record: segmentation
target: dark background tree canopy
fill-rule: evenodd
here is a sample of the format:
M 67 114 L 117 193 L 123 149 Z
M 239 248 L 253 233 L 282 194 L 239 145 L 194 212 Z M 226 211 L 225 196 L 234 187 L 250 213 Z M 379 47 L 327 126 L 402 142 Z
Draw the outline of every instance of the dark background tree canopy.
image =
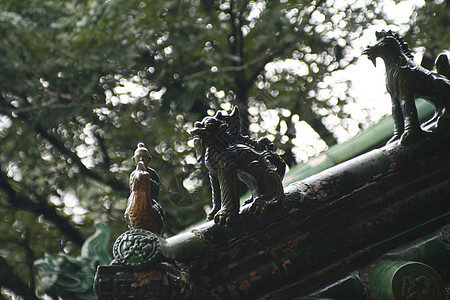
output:
M 336 143 L 336 138 L 323 122 L 323 110 L 340 118 L 348 117 L 339 107 L 350 101 L 352 97 L 337 97 L 331 102 L 318 99 L 317 94 L 325 77 L 353 63 L 356 58 L 350 55 L 351 42 L 359 37 L 368 25 L 383 17 L 377 2 L 366 1 L 366 6 L 350 1 L 242 1 L 178 0 L 150 1 L 114 0 L 24 1 L 6 0 L 0 4 L 0 205 L 0 287 L 29 299 L 35 292 L 35 274 L 32 262 L 47 252 L 54 254 L 60 251 L 75 255 L 84 241 L 94 230 L 93 221 L 99 219 L 107 223 L 114 237 L 126 230 L 123 213 L 128 195 L 128 176 L 134 167 L 131 158 L 137 143 L 143 141 L 153 156 L 151 164 L 161 178 L 160 200 L 168 216 L 165 234 L 171 235 L 205 216 L 204 207 L 209 204 L 210 193 L 205 172 L 196 161 L 187 131 L 195 121 L 216 110 L 236 105 L 240 107 L 243 132 L 256 137 L 268 134 L 263 127 L 253 130 L 251 124 L 258 124 L 262 119 L 261 113 L 269 109 L 278 111 L 278 125 L 271 137 L 288 164 L 295 164 L 292 141 L 297 135 L 294 115 L 309 124 L 329 147 Z M 413 16 L 407 38 L 414 45 L 426 47 L 431 57 L 449 45 L 449 13 L 447 1 L 428 2 Z M 285 60 L 299 62 L 302 71 L 278 67 L 268 72 L 267 65 Z

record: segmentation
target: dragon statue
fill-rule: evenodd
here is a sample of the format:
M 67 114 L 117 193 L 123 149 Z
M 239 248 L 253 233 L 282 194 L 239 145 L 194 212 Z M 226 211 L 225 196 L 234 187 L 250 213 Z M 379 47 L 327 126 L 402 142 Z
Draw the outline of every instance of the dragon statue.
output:
M 240 134 L 240 122 L 238 108 L 235 106 L 229 115 L 219 111 L 213 116 L 207 116 L 200 122 L 196 122 L 190 134 L 194 136 L 195 150 L 200 161 L 204 156 L 205 164 L 208 169 L 212 191 L 212 210 L 208 213 L 207 220 L 213 219 L 217 224 L 229 225 L 239 214 L 239 208 L 238 179 L 245 183 L 253 195 L 246 203 L 251 203 L 250 211 L 257 215 L 262 214 L 268 206 L 277 203 L 284 195 L 282 180 L 284 176 L 286 165 L 280 156 L 275 153 L 273 144 L 266 137 L 256 140 Z
M 412 54 L 406 42 L 397 34 L 391 31 L 386 31 L 376 32 L 377 44 L 367 47 L 363 52 L 373 63 L 376 67 L 376 58 L 380 57 L 384 60 L 386 71 L 386 84 L 387 90 L 391 97 L 392 103 L 392 113 L 394 121 L 394 135 L 388 142 L 388 144 L 399 140 L 403 144 L 410 144 L 414 142 L 425 134 L 420 125 L 415 104 L 415 98 L 422 98 L 431 102 L 435 107 L 435 115 L 428 121 L 422 125 L 422 128 L 432 128 L 432 130 L 438 130 L 450 126 L 450 118 L 447 111 L 450 107 L 450 70 L 448 58 L 445 54 L 440 54 L 436 60 L 435 64 L 437 72 L 432 72 L 422 67 L 414 62 Z
M 70 256 L 64 253 L 58 253 L 56 257 L 52 257 L 50 254 L 46 253 L 44 257 L 36 260 L 34 264 L 38 272 L 39 281 L 38 288 L 38 294 L 42 295 L 45 294 L 55 299 L 93 300 L 96 299 L 93 290 L 94 275 L 98 265 L 110 264 L 111 258 L 107 249 L 110 236 L 110 232 L 106 224 L 98 220 L 93 224 L 96 228 L 96 232 L 85 241 L 81 249 L 81 255 L 76 257 Z

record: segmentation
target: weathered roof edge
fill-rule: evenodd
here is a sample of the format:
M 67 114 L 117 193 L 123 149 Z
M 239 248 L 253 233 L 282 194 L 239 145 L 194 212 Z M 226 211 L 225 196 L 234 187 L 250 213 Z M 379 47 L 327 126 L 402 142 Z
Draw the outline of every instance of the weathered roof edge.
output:
M 450 137 L 447 132 L 443 134 L 434 134 L 407 147 L 393 144 L 366 153 L 290 185 L 285 188 L 285 199 L 266 213 L 263 217 L 253 216 L 246 205 L 241 210 L 242 224 L 229 227 L 208 222 L 161 242 L 167 262 L 156 262 L 141 271 L 121 266 L 102 266 L 97 270 L 96 289 L 102 299 L 126 299 L 128 294 L 136 297 L 161 295 L 162 288 L 168 289 L 163 296 L 180 296 L 187 289 L 192 291 L 185 296 L 189 299 L 209 299 L 213 297 L 220 299 L 292 299 L 306 295 L 343 277 L 349 273 L 376 259 L 385 253 L 434 231 L 448 223 L 450 218 Z M 144 278 L 163 278 L 174 272 L 171 280 L 147 280 Z
M 377 178 L 390 174 L 394 170 L 401 169 L 420 157 L 433 154 L 434 149 L 433 144 L 437 146 L 438 142 L 433 143 L 423 141 L 409 147 L 399 146 L 393 144 L 376 149 L 352 158 L 307 177 L 296 181 L 290 184 L 285 188 L 285 192 L 287 199 L 296 198 L 303 208 L 305 200 L 297 199 L 302 197 L 305 198 L 305 194 L 309 194 L 311 199 L 318 199 L 321 203 L 325 203 L 329 200 L 340 195 L 350 194 L 353 189 L 363 186 Z M 169 238 L 166 241 L 166 249 L 171 249 L 173 256 L 182 260 L 200 254 L 206 246 L 199 232 L 211 232 L 214 236 L 217 232 L 209 228 L 222 228 L 222 226 L 215 225 L 213 220 L 196 226 Z M 239 235 L 239 229 L 224 227 L 219 235 L 223 235 L 224 238 L 236 238 L 236 234 Z M 241 209 L 243 214 L 248 213 L 249 205 L 244 205 Z M 327 183 L 323 186 L 317 183 L 322 181 Z M 261 226 L 261 224 L 252 223 L 256 227 Z M 267 219 L 263 223 L 268 224 Z M 274 219 L 280 216 L 277 215 Z

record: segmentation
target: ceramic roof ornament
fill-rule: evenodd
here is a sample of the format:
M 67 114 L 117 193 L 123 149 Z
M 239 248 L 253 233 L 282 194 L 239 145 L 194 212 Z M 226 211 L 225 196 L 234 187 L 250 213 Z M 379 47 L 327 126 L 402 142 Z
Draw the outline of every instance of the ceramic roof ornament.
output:
M 197 155 L 200 160 L 204 157 L 206 166 L 208 168 L 212 191 L 212 209 L 208 216 L 208 220 L 214 219 L 216 223 L 229 225 L 238 217 L 240 205 L 238 190 L 238 179 L 242 180 L 252 193 L 252 197 L 247 202 L 252 203 L 251 210 L 256 215 L 262 214 L 268 206 L 275 204 L 284 196 L 282 182 L 285 172 L 286 165 L 280 156 L 276 154 L 273 143 L 265 137 L 258 140 L 240 134 L 240 123 L 238 107 L 234 107 L 231 113 L 227 114 L 219 111 L 213 116 L 207 116 L 200 122 L 196 122 L 190 133 L 195 137 L 194 142 Z
M 129 230 L 121 234 L 116 240 L 113 246 L 113 252 L 114 260 L 107 266 L 100 266 L 97 271 L 96 278 L 94 282 L 94 289 L 97 299 L 192 299 L 192 291 L 189 273 L 182 264 L 173 260 L 173 251 L 167 247 L 167 241 L 161 236 L 165 215 L 158 199 L 159 191 L 159 177 L 155 170 L 149 167 L 151 157 L 148 150 L 143 143 L 138 143 L 133 158 L 137 168 L 130 174 L 130 194 L 125 214 Z
M 149 167 L 149 163 L 151 159 L 149 152 L 144 143 L 139 142 L 134 153 L 133 160 L 136 165 L 136 169 L 130 174 L 130 194 L 124 216 L 128 226 L 129 230 L 118 237 L 113 246 L 113 254 L 116 261 L 120 264 L 137 269 L 147 267 L 150 263 L 161 260 L 161 234 L 165 218 L 165 214 L 158 200 L 159 190 L 159 177 L 155 170 Z
M 128 200 L 128 204 L 125 213 L 125 218 L 130 229 L 144 229 L 159 234 L 161 233 L 165 217 L 164 211 L 159 203 L 158 197 L 159 193 L 159 178 L 155 170 L 149 167 L 149 162 L 151 161 L 151 157 L 144 143 L 139 143 L 133 157 L 133 160 L 136 164 L 136 169 L 130 174 L 130 188 L 131 192 Z
M 415 103 L 415 98 L 423 98 L 433 103 L 435 107 L 435 115 L 428 121 L 422 125 L 422 128 L 440 131 L 444 127 L 448 128 L 450 125 L 450 119 L 448 112 L 450 105 L 450 68 L 447 56 L 444 54 L 439 55 L 435 63 L 437 72 L 432 72 L 420 66 L 413 61 L 413 57 L 408 46 L 399 35 L 391 31 L 386 31 L 376 32 L 377 44 L 367 47 L 363 52 L 376 66 L 376 58 L 380 57 L 384 60 L 386 71 L 386 86 L 392 101 L 392 113 L 394 120 L 394 136 L 389 140 L 388 144 L 399 140 L 403 144 L 412 144 L 425 135 L 425 133 L 421 128 L 417 114 Z
M 92 289 L 94 280 L 95 271 L 99 265 L 107 265 L 111 260 L 108 247 L 110 236 L 110 231 L 106 224 L 98 220 L 94 224 L 96 229 L 95 233 L 86 240 L 81 249 L 81 255 L 76 257 L 69 256 L 63 252 L 58 253 L 54 258 L 47 252 L 44 257 L 36 260 L 34 265 L 38 273 L 39 281 L 37 290 L 38 294 L 46 294 L 56 299 L 92 300 L 97 299 Z

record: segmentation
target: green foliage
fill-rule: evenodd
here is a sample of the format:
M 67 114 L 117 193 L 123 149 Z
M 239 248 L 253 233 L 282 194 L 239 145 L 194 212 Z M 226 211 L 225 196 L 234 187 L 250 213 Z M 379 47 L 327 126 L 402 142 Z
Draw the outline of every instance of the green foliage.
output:
M 450 5 L 449 1 L 442 0 L 438 1 L 426 1 L 423 6 L 416 10 L 412 17 L 413 23 L 405 35 L 405 40 L 411 41 L 411 46 L 425 48 L 424 58 L 421 64 L 430 69 L 434 67 L 434 61 L 439 53 L 443 51 L 449 51 L 450 39 L 450 35 L 448 29 L 450 25 Z
M 345 118 L 343 111 L 335 108 L 352 100 L 344 96 L 322 99 L 318 96 L 321 90 L 329 88 L 322 82 L 333 72 L 344 68 L 355 60 L 351 55 L 351 41 L 358 38 L 366 26 L 381 14 L 370 0 L 364 6 L 355 1 L 243 1 L 176 0 L 154 1 L 114 0 L 23 1 L 5 0 L 0 5 L 0 211 L 4 217 L 0 222 L 0 256 L 9 263 L 0 262 L 0 273 L 18 275 L 15 286 L 7 275 L 0 275 L 0 286 L 28 298 L 22 287 L 35 288 L 32 262 L 47 252 L 53 255 L 60 251 L 76 257 L 84 238 L 94 232 L 93 221 L 99 219 L 108 223 L 113 239 L 126 229 L 123 213 L 128 195 L 128 177 L 134 167 L 131 157 L 138 142 L 144 141 L 154 159 L 149 163 L 159 174 L 161 181 L 160 201 L 168 216 L 165 233 L 171 235 L 204 217 L 204 206 L 209 205 L 210 194 L 206 172 L 196 161 L 187 129 L 209 112 L 237 104 L 241 109 L 243 130 L 254 136 L 269 135 L 289 165 L 295 163 L 292 140 L 298 135 L 293 125 L 300 120 L 307 122 L 329 146 L 337 140 L 322 122 L 322 117 L 330 113 Z M 277 115 L 275 129 L 259 126 L 268 110 Z

